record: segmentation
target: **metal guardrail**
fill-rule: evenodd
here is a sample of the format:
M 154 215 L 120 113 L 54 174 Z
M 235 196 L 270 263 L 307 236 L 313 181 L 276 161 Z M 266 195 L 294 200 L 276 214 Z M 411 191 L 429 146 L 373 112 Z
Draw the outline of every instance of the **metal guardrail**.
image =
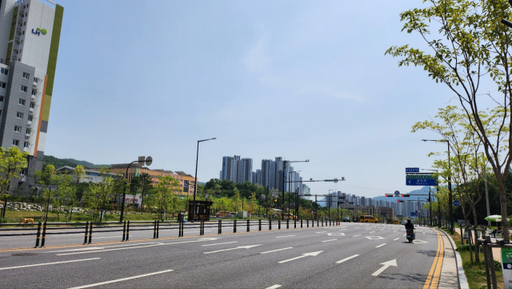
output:
M 205 228 L 217 228 L 218 234 L 222 234 L 223 228 L 232 227 L 233 229 L 232 233 L 237 233 L 237 226 L 246 226 L 246 232 L 250 232 L 252 227 L 257 226 L 257 231 L 261 231 L 264 226 L 271 230 L 273 226 L 277 223 L 277 229 L 280 230 L 282 221 L 280 219 L 274 220 L 270 219 L 246 220 L 235 220 L 229 221 L 202 221 L 193 223 L 182 221 L 137 221 L 111 222 L 92 222 L 79 223 L 39 222 L 35 224 L 0 223 L 0 238 L 11 236 L 36 236 L 36 243 L 34 248 L 40 248 L 45 247 L 47 236 L 73 234 L 84 232 L 84 241 L 82 245 L 91 244 L 93 239 L 93 235 L 99 228 L 101 233 L 118 232 L 122 232 L 122 241 L 129 241 L 130 231 L 153 231 L 153 239 L 158 239 L 161 230 L 178 230 L 178 237 L 184 237 L 186 230 L 199 229 L 199 236 L 204 235 Z M 291 224 L 294 228 L 309 228 L 311 223 L 311 227 L 315 227 L 315 221 L 317 226 L 330 226 L 340 226 L 340 220 L 304 220 L 300 220 L 286 220 L 286 229 L 290 229 Z

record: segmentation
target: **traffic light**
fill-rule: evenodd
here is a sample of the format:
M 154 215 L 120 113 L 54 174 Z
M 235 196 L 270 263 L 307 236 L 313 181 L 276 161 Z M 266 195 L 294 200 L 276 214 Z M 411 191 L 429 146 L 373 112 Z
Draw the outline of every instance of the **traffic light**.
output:
M 405 201 L 403 200 L 397 200 L 397 203 L 403 203 Z
M 385 197 L 393 197 L 393 194 L 385 194 Z
M 401 197 L 410 197 L 410 195 L 408 194 L 402 194 Z

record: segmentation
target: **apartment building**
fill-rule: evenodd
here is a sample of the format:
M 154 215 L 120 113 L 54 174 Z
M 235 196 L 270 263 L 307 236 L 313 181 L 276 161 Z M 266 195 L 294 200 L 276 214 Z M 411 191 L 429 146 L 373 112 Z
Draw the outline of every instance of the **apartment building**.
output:
M 6 149 L 12 146 L 16 146 L 22 151 L 27 151 L 29 155 L 27 169 L 20 178 L 20 183 L 13 183 L 13 189 L 28 190 L 34 185 L 34 176 L 35 170 L 42 170 L 44 152 L 51 106 L 64 8 L 50 1 L 28 0 L 0 0 L 0 145 Z

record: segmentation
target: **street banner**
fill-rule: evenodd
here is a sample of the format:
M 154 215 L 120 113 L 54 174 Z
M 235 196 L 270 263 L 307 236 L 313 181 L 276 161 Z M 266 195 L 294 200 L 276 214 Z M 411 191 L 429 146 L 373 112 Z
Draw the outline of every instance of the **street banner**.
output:
M 504 287 L 506 289 L 512 289 L 512 248 L 501 248 L 502 258 L 502 271 L 503 275 Z

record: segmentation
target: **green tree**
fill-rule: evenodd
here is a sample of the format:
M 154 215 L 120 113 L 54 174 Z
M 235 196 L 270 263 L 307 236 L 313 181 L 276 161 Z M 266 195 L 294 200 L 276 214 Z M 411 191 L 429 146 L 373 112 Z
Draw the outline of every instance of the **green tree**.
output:
M 399 14 L 404 24 L 403 29 L 408 33 L 417 33 L 427 42 L 430 53 L 406 45 L 390 47 L 385 53 L 400 58 L 399 66 L 412 64 L 423 68 L 432 79 L 447 86 L 457 98 L 468 118 L 469 123 L 482 142 L 485 154 L 492 168 L 498 183 L 503 221 L 503 233 L 505 242 L 510 242 L 509 229 L 507 225 L 507 206 L 506 177 L 510 169 L 511 158 L 512 124 L 510 116 L 512 105 L 511 64 L 509 48 L 512 43 L 510 29 L 499 22 L 503 19 L 511 19 L 512 15 L 508 1 L 504 0 L 428 0 L 429 6 L 424 8 L 416 8 Z M 501 125 L 490 135 L 480 114 L 481 107 L 485 101 L 496 102 L 503 112 L 496 121 Z M 494 90 L 498 92 L 492 94 L 488 93 L 489 99 L 482 99 L 481 88 L 486 92 Z
M 42 195 L 44 200 L 46 200 L 46 204 L 45 221 L 47 221 L 48 217 L 49 210 L 49 206 L 51 199 L 52 193 L 52 189 L 56 183 L 56 171 L 54 165 L 48 165 L 43 168 L 43 171 L 36 170 L 35 175 L 38 184 L 42 186 Z M 53 206 L 53 201 L 52 204 Z
M 6 209 L 7 205 L 7 197 L 9 193 L 11 186 L 11 180 L 18 178 L 21 171 L 27 167 L 27 162 L 28 152 L 22 152 L 15 146 L 11 146 L 7 151 L 2 147 L 0 147 L 0 197 L 5 194 L 5 200 L 3 209 L 2 214 L 2 218 L 5 218 Z
M 180 190 L 179 182 L 171 176 L 158 176 L 159 181 L 154 187 L 155 192 L 152 197 L 150 201 L 151 205 L 158 208 L 158 213 L 160 218 L 163 218 L 163 213 L 168 212 L 175 212 L 179 204 L 177 194 Z
M 100 175 L 103 181 L 96 183 L 90 182 L 89 187 L 87 192 L 84 195 L 85 202 L 89 208 L 92 208 L 91 213 L 97 215 L 100 211 L 104 211 L 108 209 L 109 204 L 116 194 L 124 190 L 124 183 L 120 177 L 114 178 L 110 173 L 110 169 L 99 166 Z M 101 217 L 99 221 L 102 221 Z

